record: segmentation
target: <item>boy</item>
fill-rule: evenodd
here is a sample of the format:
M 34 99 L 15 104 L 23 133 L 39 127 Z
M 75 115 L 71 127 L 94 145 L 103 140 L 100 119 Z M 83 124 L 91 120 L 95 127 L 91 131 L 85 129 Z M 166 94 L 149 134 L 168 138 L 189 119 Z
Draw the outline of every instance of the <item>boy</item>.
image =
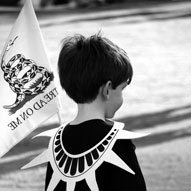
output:
M 130 84 L 132 78 L 133 72 L 129 59 L 124 51 L 113 43 L 108 39 L 103 37 L 99 34 L 86 38 L 81 35 L 77 35 L 64 39 L 58 62 L 58 67 L 61 86 L 65 90 L 69 97 L 73 99 L 78 104 L 78 111 L 76 116 L 64 129 L 62 133 L 62 142 L 67 152 L 74 155 L 78 155 L 92 148 L 102 140 L 112 128 L 115 123 L 106 119 L 112 118 L 123 102 L 122 92 L 127 85 Z M 135 147 L 130 140 L 125 139 L 116 141 L 112 150 L 136 173 L 134 175 L 112 164 L 105 162 L 99 166 L 95 173 L 99 191 L 145 191 L 146 187 L 144 179 L 135 154 Z M 83 180 L 76 183 L 75 187 L 75 191 L 91 191 L 86 181 Z M 53 170 L 49 162 L 47 169 L 46 182 L 45 188 L 47 188 L 51 178 Z M 55 191 L 66 191 L 66 184 L 64 181 L 60 181 L 58 185 L 56 186 Z

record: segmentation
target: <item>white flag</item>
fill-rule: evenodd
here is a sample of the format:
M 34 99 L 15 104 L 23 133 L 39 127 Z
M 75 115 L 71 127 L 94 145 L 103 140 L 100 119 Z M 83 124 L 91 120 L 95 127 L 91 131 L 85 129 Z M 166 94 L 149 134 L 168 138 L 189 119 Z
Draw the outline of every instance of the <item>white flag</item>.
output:
M 53 80 L 54 77 L 50 67 L 49 60 L 46 54 L 45 48 L 41 32 L 39 26 L 32 4 L 30 0 L 27 0 L 19 15 L 12 29 L 0 58 L 1 67 L 0 70 L 0 157 L 1 157 L 26 136 L 43 122 L 49 118 L 57 112 L 58 112 L 58 93 Z

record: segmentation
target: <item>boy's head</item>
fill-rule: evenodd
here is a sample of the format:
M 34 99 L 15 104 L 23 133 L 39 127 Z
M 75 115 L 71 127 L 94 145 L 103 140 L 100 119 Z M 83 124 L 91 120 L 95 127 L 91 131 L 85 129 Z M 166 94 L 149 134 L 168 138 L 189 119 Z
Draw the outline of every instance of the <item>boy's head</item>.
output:
M 78 104 L 89 103 L 93 101 L 97 97 L 100 87 L 106 83 L 106 82 L 111 81 L 113 90 L 114 89 L 123 82 L 130 83 L 132 78 L 133 72 L 129 59 L 124 50 L 123 50 L 113 43 L 108 39 L 100 36 L 100 34 L 96 34 L 87 38 L 81 35 L 76 35 L 72 37 L 68 37 L 63 40 L 63 46 L 60 52 L 58 63 L 58 68 L 61 86 L 72 99 Z

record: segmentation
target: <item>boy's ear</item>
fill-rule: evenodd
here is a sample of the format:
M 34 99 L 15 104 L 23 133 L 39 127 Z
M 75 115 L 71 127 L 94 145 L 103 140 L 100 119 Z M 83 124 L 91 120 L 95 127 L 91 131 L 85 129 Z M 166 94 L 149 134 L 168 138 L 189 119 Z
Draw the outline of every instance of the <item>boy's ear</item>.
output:
M 107 81 L 102 87 L 102 95 L 104 99 L 109 99 L 110 93 L 111 88 L 112 90 L 112 82 L 111 81 Z

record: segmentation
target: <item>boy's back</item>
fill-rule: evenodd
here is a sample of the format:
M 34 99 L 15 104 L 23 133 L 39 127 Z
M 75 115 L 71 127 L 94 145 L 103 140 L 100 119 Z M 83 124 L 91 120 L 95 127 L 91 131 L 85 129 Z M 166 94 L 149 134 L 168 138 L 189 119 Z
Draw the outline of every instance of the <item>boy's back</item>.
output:
M 112 150 L 136 173 L 134 175 L 112 164 L 105 162 L 97 169 L 95 173 L 98 186 L 101 191 L 145 191 L 146 189 L 145 182 L 138 163 L 135 152 L 135 147 L 131 141 L 132 140 L 117 140 Z M 103 121 L 98 119 L 90 120 L 77 125 L 67 125 L 64 129 L 61 139 L 64 146 L 68 153 L 74 154 L 74 155 L 82 153 L 92 148 L 104 138 L 112 128 L 113 124 L 109 123 Z M 91 191 L 87 183 L 84 179 L 76 184 L 75 191 Z M 52 171 L 50 164 L 48 164 L 47 174 L 46 179 L 46 187 L 47 187 L 51 178 L 53 172 Z M 55 189 L 55 191 L 62 191 L 66 190 L 66 183 L 61 180 Z M 89 157 L 85 157 L 85 160 L 93 161 L 93 153 L 91 153 L 92 160 L 87 158 Z M 76 166 L 78 170 L 79 161 Z

